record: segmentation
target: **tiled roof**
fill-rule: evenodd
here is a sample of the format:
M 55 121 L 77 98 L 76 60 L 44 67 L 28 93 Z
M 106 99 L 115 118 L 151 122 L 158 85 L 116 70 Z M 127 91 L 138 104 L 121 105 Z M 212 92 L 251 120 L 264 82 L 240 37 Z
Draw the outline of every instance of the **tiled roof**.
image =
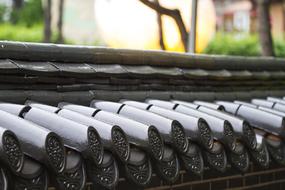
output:
M 285 95 L 284 85 L 285 67 L 283 59 L 269 58 L 251 58 L 197 55 L 150 51 L 126 50 L 103 48 L 6 42 L 0 42 L 0 135 L 2 139 L 0 146 L 0 189 L 46 189 L 51 186 L 60 189 L 81 189 L 92 184 L 94 188 L 125 189 L 144 187 L 177 188 L 190 188 L 209 183 L 213 189 L 235 188 L 246 188 L 270 185 L 279 185 L 285 181 L 281 174 L 285 173 L 284 132 L 285 100 L 281 100 Z M 272 175 L 276 176 L 263 182 L 262 175 Z M 240 184 L 231 180 L 246 180 Z M 228 182 L 222 185 L 223 180 Z M 256 176 L 259 180 L 254 182 Z

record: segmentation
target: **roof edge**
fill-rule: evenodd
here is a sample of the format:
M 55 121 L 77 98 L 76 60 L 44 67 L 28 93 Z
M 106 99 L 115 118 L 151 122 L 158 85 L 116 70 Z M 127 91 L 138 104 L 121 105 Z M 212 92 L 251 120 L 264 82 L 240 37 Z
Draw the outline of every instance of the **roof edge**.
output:
M 185 53 L 170 52 L 157 50 L 141 50 L 119 49 L 90 46 L 64 45 L 55 44 L 33 43 L 5 41 L 0 41 L 0 58 L 5 59 L 11 59 L 31 61 L 52 61 L 74 63 L 90 63 L 132 65 L 147 65 L 156 66 L 189 68 L 198 69 L 196 68 L 212 70 L 222 69 L 233 70 L 254 70 L 258 68 L 260 70 L 285 70 L 285 59 L 270 57 L 250 57 L 234 56 L 193 54 Z

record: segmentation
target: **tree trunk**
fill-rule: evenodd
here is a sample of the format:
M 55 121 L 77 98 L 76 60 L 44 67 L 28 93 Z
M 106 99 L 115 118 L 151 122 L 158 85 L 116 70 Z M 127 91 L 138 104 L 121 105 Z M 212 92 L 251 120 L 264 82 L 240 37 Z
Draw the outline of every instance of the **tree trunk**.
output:
M 285 20 L 285 0 L 282 0 L 282 10 L 283 20 Z M 283 29 L 284 27 L 283 32 L 285 28 L 285 22 L 283 22 Z M 285 37 L 284 33 L 283 35 L 283 39 Z
M 20 10 L 18 9 L 22 8 L 23 4 L 24 4 L 24 0 L 13 0 L 13 4 L 12 4 L 13 6 L 13 10 Z
M 10 20 L 12 24 L 16 24 L 18 22 L 19 18 L 19 14 L 18 14 L 21 9 L 22 8 L 24 4 L 24 0 L 12 0 L 12 12 Z
M 271 33 L 270 14 L 270 0 L 257 0 L 257 6 L 258 18 L 259 36 L 261 45 L 262 53 L 263 56 L 274 56 L 274 52 L 272 35 Z
M 186 52 L 188 48 L 188 33 L 186 29 L 186 27 L 183 21 L 180 11 L 177 9 L 169 9 L 160 5 L 160 4 L 153 2 L 155 1 L 145 0 L 138 0 L 142 3 L 154 10 L 158 13 L 162 15 L 166 15 L 171 17 L 172 18 L 173 18 L 177 25 L 181 36 L 181 38 L 185 51 Z
M 162 50 L 165 50 L 166 49 L 164 41 L 163 30 L 162 15 L 158 12 L 156 12 L 157 14 L 158 29 L 159 35 L 159 43 Z M 159 0 L 155 0 L 154 2 L 159 5 Z
M 62 31 L 63 23 L 63 18 L 64 4 L 64 0 L 59 0 L 59 8 L 58 6 L 59 10 L 58 9 L 59 13 L 57 26 L 58 32 L 57 44 L 58 43 L 64 43 L 63 30 Z
M 51 2 L 52 4 L 51 0 L 45 0 L 44 3 L 44 42 L 48 43 L 49 42 L 51 41 L 51 34 L 52 36 L 51 27 L 51 5 L 52 7 Z

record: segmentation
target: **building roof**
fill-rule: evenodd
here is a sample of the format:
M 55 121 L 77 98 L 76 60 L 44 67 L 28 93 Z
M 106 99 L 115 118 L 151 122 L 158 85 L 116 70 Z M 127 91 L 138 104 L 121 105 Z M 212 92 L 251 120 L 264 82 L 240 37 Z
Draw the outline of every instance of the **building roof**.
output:
M 4 169 L 0 176 L 0 186 L 7 180 L 11 186 L 11 179 L 7 179 L 5 172 L 17 177 L 16 182 L 24 186 L 35 186 L 45 190 L 49 186 L 55 186 L 59 189 L 68 189 L 67 185 L 73 184 L 75 189 L 83 189 L 87 178 L 96 186 L 108 188 L 135 188 L 139 185 L 150 187 L 162 186 L 167 189 L 167 183 L 172 183 L 174 187 L 193 187 L 198 184 L 212 183 L 225 180 L 245 179 L 249 176 L 257 177 L 263 174 L 257 168 L 271 166 L 264 173 L 272 174 L 285 171 L 283 167 L 285 159 L 283 154 L 278 154 L 284 150 L 283 137 L 283 106 L 273 103 L 267 112 L 262 107 L 250 104 L 252 99 L 265 99 L 271 96 L 284 98 L 285 59 L 275 58 L 241 57 L 185 54 L 169 52 L 116 49 L 96 47 L 8 42 L 1 41 L 0 46 L 0 122 L 18 137 L 24 155 L 21 162 L 20 156 L 15 157 L 23 165 L 20 171 L 13 172 L 7 160 L 0 160 Z M 54 134 L 46 147 L 52 154 L 35 153 L 39 144 L 32 140 L 36 137 L 47 138 L 47 131 Z M 122 120 L 120 125 L 138 122 L 133 131 L 140 130 L 141 136 L 136 136 L 116 123 L 110 123 L 110 114 L 114 114 Z M 151 146 L 146 143 L 148 137 L 156 148 L 164 146 L 162 160 L 152 160 Z M 100 164 L 90 160 L 92 154 L 103 157 Z M 158 134 L 153 129 L 150 135 L 145 131 L 152 126 L 158 128 Z M 48 172 L 55 183 L 47 184 L 47 176 Z M 86 126 L 88 122 L 95 123 L 94 131 Z M 193 172 L 201 176 L 205 181 L 193 178 Z M 89 131 L 87 137 L 82 139 L 83 128 Z M 14 123 L 21 123 L 21 126 L 30 126 L 19 130 Z M 92 143 L 88 145 L 84 144 L 89 138 Z M 256 139 L 250 144 L 246 139 Z M 208 108 L 224 108 L 221 111 Z M 269 163 L 269 155 L 275 161 Z M 257 182 L 253 184 L 262 186 L 262 182 Z M 281 104 L 282 99 L 273 99 Z M 163 138 L 163 144 L 159 139 L 160 134 Z M 247 174 L 236 176 L 242 171 Z M 63 172 L 59 172 L 61 166 L 64 167 Z M 75 133 L 80 127 L 82 132 Z M 167 133 L 164 128 L 172 129 Z M 192 122 L 191 127 L 185 121 Z M 39 178 L 36 185 L 34 178 Z M 69 153 L 63 153 L 65 148 Z M 229 176 L 224 179 L 223 175 Z M 147 137 L 142 137 L 144 133 Z
M 179 98 L 191 98 L 193 93 L 205 93 L 209 97 L 213 98 L 221 94 L 230 93 L 232 97 L 236 97 L 235 93 L 248 95 L 248 90 L 255 91 L 259 91 L 271 93 L 283 90 L 283 80 L 285 76 L 284 59 L 274 58 L 238 57 L 224 56 L 197 55 L 174 53 L 169 53 L 157 51 L 143 51 L 89 47 L 82 47 L 53 45 L 18 43 L 2 42 L 0 57 L 0 71 L 3 75 L 0 77 L 3 92 L 2 96 L 6 97 L 5 94 L 16 94 L 12 101 L 20 103 L 23 99 L 22 93 L 27 94 L 27 97 L 34 96 L 33 91 L 42 91 L 41 97 L 47 91 L 51 91 L 53 95 L 59 94 L 55 100 L 62 97 L 62 96 L 81 93 L 90 98 L 95 94 L 101 91 L 116 91 L 124 94 L 125 91 L 131 91 L 135 94 L 141 94 L 144 96 L 155 91 L 161 92 L 170 96 L 182 96 Z

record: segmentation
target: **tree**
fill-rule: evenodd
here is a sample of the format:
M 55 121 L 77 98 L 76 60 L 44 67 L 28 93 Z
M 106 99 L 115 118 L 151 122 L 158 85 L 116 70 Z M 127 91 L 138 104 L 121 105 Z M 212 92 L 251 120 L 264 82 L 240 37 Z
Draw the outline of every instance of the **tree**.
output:
M 52 3 L 51 1 L 53 0 L 44 0 L 43 7 L 44 5 L 44 42 L 50 42 L 51 40 L 52 31 L 51 30 L 51 9 Z
M 189 35 L 187 31 L 180 12 L 178 9 L 169 9 L 164 7 L 160 5 L 158 1 L 143 0 L 139 0 L 140 2 L 154 10 L 160 15 L 160 19 L 161 19 L 161 15 L 165 15 L 169 16 L 174 19 L 178 27 L 180 34 L 181 38 L 185 51 L 187 51 L 188 47 L 188 35 Z
M 158 30 L 159 34 L 159 43 L 162 50 L 165 50 L 166 49 L 164 41 L 163 30 L 162 15 L 162 13 L 161 15 L 158 11 L 157 14 L 157 19 L 159 31 Z M 160 6 L 159 1 L 160 0 L 155 0 L 154 2 L 159 6 Z
M 16 24 L 18 22 L 19 18 L 19 13 L 24 4 L 24 0 L 13 0 L 12 3 L 12 8 L 11 17 L 10 19 L 13 24 Z
M 62 29 L 63 25 L 63 18 L 64 4 L 64 0 L 59 0 L 59 4 L 58 9 L 59 13 L 57 25 L 58 32 L 57 43 L 62 43 L 64 42 L 63 31 Z
M 262 53 L 263 56 L 274 56 L 273 40 L 272 38 L 270 20 L 270 9 L 269 11 L 270 5 L 270 0 L 257 0 L 257 6 L 258 20 L 258 24 L 259 36 L 261 45 Z
M 23 4 L 24 4 L 24 0 L 13 0 L 12 3 L 13 10 L 20 10 L 18 9 L 22 8 Z

